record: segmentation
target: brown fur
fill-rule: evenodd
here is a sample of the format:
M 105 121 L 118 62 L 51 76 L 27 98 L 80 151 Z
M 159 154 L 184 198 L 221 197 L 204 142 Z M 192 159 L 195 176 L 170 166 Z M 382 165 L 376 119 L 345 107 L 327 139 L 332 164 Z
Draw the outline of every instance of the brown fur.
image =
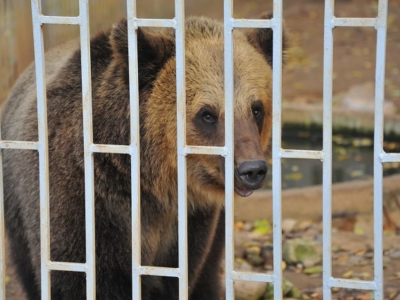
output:
M 142 265 L 177 267 L 177 184 L 175 51 L 174 32 L 168 29 L 138 29 L 141 156 L 141 203 Z M 51 240 L 51 260 L 85 262 L 83 136 L 80 70 L 80 51 L 69 54 L 55 50 L 47 55 L 49 147 Z M 128 155 L 94 154 L 95 163 L 97 299 L 131 299 L 131 228 L 130 159 Z M 191 155 L 187 160 L 189 249 L 189 274 L 191 299 L 219 299 L 218 267 L 222 256 L 224 240 L 224 161 L 222 157 Z M 224 107 L 223 26 L 218 22 L 203 18 L 190 18 L 186 26 L 187 145 L 220 146 L 224 144 Z M 271 48 L 262 46 L 272 42 L 272 32 L 268 29 L 234 33 L 235 166 L 246 160 L 264 160 L 269 143 L 271 128 Z M 6 221 L 15 263 L 30 299 L 40 299 L 40 260 L 38 158 L 23 151 L 4 152 Z M 93 102 L 93 143 L 130 145 L 129 100 L 126 21 L 121 21 L 114 28 L 95 37 L 91 44 Z M 2 123 L 4 139 L 37 140 L 36 97 L 33 68 L 31 66 L 16 84 L 4 108 Z M 52 299 L 85 299 L 84 274 L 52 272 Z M 143 299 L 177 299 L 177 280 L 173 278 L 147 277 L 142 278 Z M 217 120 L 213 126 L 204 125 L 199 112 L 206 107 L 211 108 Z M 263 106 L 262 120 L 255 121 L 252 110 L 255 104 Z M 236 177 L 235 184 L 240 187 L 241 183 Z

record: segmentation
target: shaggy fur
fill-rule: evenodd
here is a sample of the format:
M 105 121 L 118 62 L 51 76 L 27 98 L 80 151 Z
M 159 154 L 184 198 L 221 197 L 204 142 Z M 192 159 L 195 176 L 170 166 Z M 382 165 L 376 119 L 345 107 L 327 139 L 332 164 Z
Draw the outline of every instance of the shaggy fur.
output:
M 142 264 L 149 266 L 178 267 L 177 234 L 177 187 L 175 50 L 174 31 L 169 29 L 138 29 L 141 159 L 141 204 Z M 85 262 L 85 220 L 84 166 L 80 52 L 73 45 L 49 52 L 46 58 L 50 187 L 51 261 Z M 130 156 L 115 154 L 94 154 L 95 187 L 96 253 L 97 299 L 131 299 L 131 229 Z M 224 158 L 192 154 L 187 160 L 189 248 L 189 299 L 221 299 L 218 272 L 224 245 Z M 271 85 L 272 33 L 270 29 L 234 31 L 235 166 L 246 160 L 265 159 L 270 138 L 271 124 Z M 224 144 L 224 95 L 223 24 L 204 18 L 190 18 L 186 25 L 187 145 L 220 146 Z M 38 156 L 33 152 L 11 150 L 4 153 L 6 226 L 11 246 L 11 252 L 21 280 L 30 300 L 40 299 L 40 242 Z M 127 24 L 124 19 L 111 29 L 96 36 L 91 42 L 91 62 L 93 101 L 93 143 L 130 145 Z M 4 139 L 37 141 L 36 93 L 34 69 L 32 65 L 17 82 L 7 101 L 3 112 L 2 125 Z M 85 275 L 81 273 L 52 272 L 52 300 L 86 299 Z M 178 279 L 143 276 L 142 281 L 142 299 L 178 299 Z M 240 188 L 241 182 L 236 177 L 234 184 Z M 205 121 L 207 113 L 211 116 L 212 122 Z

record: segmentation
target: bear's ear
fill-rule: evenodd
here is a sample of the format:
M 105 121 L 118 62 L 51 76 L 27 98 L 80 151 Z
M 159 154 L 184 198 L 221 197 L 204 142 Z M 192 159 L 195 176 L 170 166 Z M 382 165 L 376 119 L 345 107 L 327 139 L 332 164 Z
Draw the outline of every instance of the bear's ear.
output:
M 172 29 L 156 29 L 138 28 L 137 33 L 138 60 L 139 82 L 141 86 L 154 79 L 157 74 L 164 65 L 175 53 L 174 30 Z M 123 59 L 126 66 L 128 66 L 128 46 L 127 21 L 124 19 L 114 26 L 111 33 L 110 40 L 115 59 Z
M 272 68 L 273 62 L 273 30 L 270 28 L 258 28 L 256 29 L 248 29 L 245 33 L 250 44 L 258 50 L 265 58 Z M 282 49 L 283 53 L 283 58 L 282 56 L 283 64 L 285 61 L 285 55 L 288 45 L 287 35 L 283 27 Z M 264 13 L 257 19 L 270 19 L 274 16 L 270 13 Z

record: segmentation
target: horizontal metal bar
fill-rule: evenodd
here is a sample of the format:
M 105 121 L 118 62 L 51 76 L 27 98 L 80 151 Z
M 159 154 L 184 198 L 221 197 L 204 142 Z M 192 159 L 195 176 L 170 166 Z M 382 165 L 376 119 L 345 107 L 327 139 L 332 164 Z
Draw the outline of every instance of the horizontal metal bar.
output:
M 384 153 L 380 154 L 381 163 L 396 162 L 400 162 L 400 153 Z
M 30 150 L 37 150 L 38 148 L 38 142 L 33 142 L 15 141 L 8 141 L 2 140 L 4 141 L 0 141 L 0 149 L 11 149 Z
M 87 268 L 86 264 L 81 263 L 77 263 L 57 262 L 48 262 L 48 267 L 50 270 L 57 271 L 63 271 L 82 272 L 86 272 Z
M 281 148 L 280 155 L 283 158 L 290 158 L 309 159 L 317 159 L 322 160 L 323 158 L 323 153 L 322 151 L 302 150 L 282 149 Z
M 232 27 L 235 28 L 271 28 L 272 26 L 272 20 L 270 19 L 233 19 L 231 20 L 232 24 Z
M 184 153 L 185 155 L 192 154 L 214 155 L 218 155 L 225 156 L 227 155 L 227 149 L 224 147 L 215 147 L 197 146 L 186 146 L 184 149 Z
M 333 27 L 375 27 L 377 22 L 376 18 L 335 18 L 335 17 L 332 19 Z
M 53 24 L 72 25 L 80 25 L 81 21 L 81 19 L 79 16 L 75 17 L 59 16 L 46 16 L 42 15 L 38 17 L 41 24 Z
M 231 277 L 232 275 L 232 279 L 236 281 L 239 280 L 244 281 L 248 281 L 267 282 L 272 283 L 274 282 L 274 278 L 273 274 L 254 273 L 250 272 L 241 272 L 233 271 Z
M 142 275 L 158 276 L 169 277 L 178 277 L 180 276 L 180 272 L 179 268 L 175 268 L 157 267 L 146 266 L 142 266 L 140 267 L 139 268 L 139 273 Z
M 177 23 L 175 19 L 137 19 L 136 21 L 136 25 L 139 27 L 163 27 L 176 28 L 177 24 Z
M 332 289 L 332 287 L 343 288 L 351 289 L 370 290 L 376 290 L 377 286 L 375 282 L 373 281 L 363 281 L 346 279 L 332 278 L 330 278 L 328 284 Z
M 106 153 L 125 154 L 130 154 L 130 146 L 118 145 L 95 144 L 94 145 L 93 143 L 90 147 L 90 151 L 93 153 Z

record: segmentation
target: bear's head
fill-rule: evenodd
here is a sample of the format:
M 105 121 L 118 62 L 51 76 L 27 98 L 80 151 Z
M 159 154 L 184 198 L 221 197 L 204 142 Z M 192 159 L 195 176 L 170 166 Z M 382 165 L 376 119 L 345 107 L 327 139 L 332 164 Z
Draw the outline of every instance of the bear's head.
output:
M 176 66 L 174 29 L 145 29 L 139 28 L 137 32 L 139 65 L 139 77 L 141 117 L 142 159 L 142 187 L 148 187 L 159 199 L 168 198 L 176 199 L 177 162 L 176 119 Z M 233 36 L 234 74 L 234 139 L 235 193 L 245 197 L 262 186 L 267 170 L 266 158 L 270 141 L 272 122 L 272 29 L 250 29 L 242 31 L 234 30 Z M 223 146 L 225 130 L 224 125 L 225 114 L 224 69 L 224 29 L 222 23 L 201 17 L 187 19 L 185 48 L 186 56 L 186 101 L 187 145 L 206 146 Z M 225 158 L 220 156 L 200 155 L 189 155 L 187 160 L 188 199 L 192 205 L 224 203 L 224 182 Z M 126 84 L 128 84 L 126 22 L 114 27 L 111 38 L 111 42 L 115 57 L 120 58 L 122 66 L 126 68 Z M 285 51 L 286 39 L 284 34 L 283 45 Z M 271 18 L 266 13 L 262 18 Z

